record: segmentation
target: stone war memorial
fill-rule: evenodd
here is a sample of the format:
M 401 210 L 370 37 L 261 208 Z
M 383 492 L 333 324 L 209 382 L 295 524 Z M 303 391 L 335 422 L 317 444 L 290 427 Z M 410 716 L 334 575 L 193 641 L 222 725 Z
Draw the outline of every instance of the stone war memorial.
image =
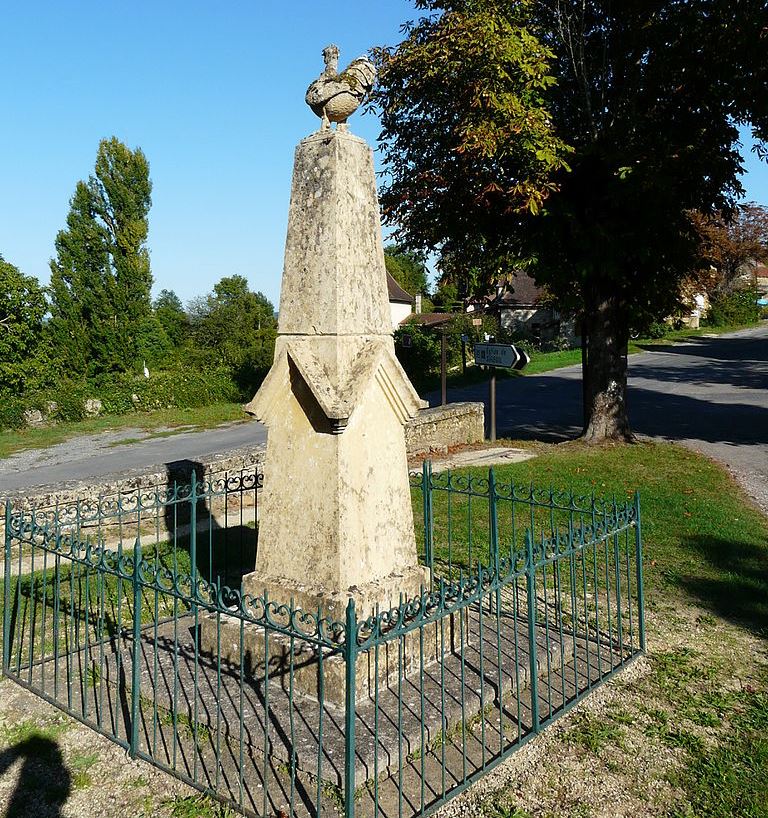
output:
M 618 501 L 499 481 L 493 470 L 434 471 L 428 460 L 409 474 L 405 428 L 424 406 L 396 358 L 389 309 L 372 151 L 346 124 L 375 82 L 374 65 L 364 56 L 338 71 L 339 50 L 331 45 L 322 52 L 326 67 L 306 92 L 306 102 L 319 118 L 319 129 L 299 142 L 295 154 L 276 347 L 272 369 L 245 410 L 268 427 L 266 460 L 220 471 L 195 464 L 158 480 L 90 496 L 7 501 L 5 516 L 3 673 L 144 760 L 249 816 L 404 817 L 429 813 L 478 779 L 646 649 L 638 497 Z

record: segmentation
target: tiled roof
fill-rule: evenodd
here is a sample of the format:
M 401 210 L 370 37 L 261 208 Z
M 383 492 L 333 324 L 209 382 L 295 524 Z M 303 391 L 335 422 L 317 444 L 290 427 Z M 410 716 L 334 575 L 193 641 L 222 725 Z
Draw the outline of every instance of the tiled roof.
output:
M 415 298 L 401 287 L 389 272 L 387 272 L 387 277 L 388 297 L 390 302 L 413 304 Z
M 532 306 L 537 304 L 541 300 L 543 293 L 542 288 L 538 287 L 532 277 L 523 271 L 515 271 L 508 289 L 504 291 L 499 299 L 493 299 L 499 301 L 499 306 Z
M 418 324 L 429 327 L 438 325 L 450 322 L 455 315 L 451 313 L 421 313 L 408 316 L 400 322 L 402 325 L 410 323 Z

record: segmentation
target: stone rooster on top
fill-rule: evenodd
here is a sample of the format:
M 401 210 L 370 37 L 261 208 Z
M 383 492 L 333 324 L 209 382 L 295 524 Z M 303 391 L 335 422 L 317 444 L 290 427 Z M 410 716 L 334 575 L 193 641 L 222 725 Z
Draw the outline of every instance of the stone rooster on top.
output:
M 373 87 L 376 73 L 373 63 L 366 57 L 360 57 L 352 61 L 344 71 L 338 73 L 339 48 L 334 45 L 329 45 L 323 51 L 325 69 L 315 81 L 310 84 L 304 97 L 311 110 L 322 119 L 321 130 L 329 130 L 331 122 L 336 122 L 339 130 L 347 130 L 346 120 L 353 114 Z

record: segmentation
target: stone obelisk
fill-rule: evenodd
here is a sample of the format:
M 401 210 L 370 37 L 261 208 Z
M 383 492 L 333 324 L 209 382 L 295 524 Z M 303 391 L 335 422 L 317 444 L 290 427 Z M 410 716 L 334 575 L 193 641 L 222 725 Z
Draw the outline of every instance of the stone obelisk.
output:
M 274 364 L 247 410 L 267 426 L 268 439 L 255 571 L 243 579 L 248 594 L 268 593 L 275 602 L 288 603 L 341 620 L 349 597 L 355 598 L 359 617 L 397 605 L 401 596 L 414 596 L 427 581 L 426 570 L 418 565 L 403 427 L 424 405 L 395 357 L 372 154 L 365 141 L 348 133 L 345 122 L 373 81 L 373 66 L 364 58 L 357 60 L 341 75 L 336 74 L 337 49 L 325 49 L 326 69 L 307 92 L 307 100 L 322 119 L 322 129 L 301 141 L 296 148 Z

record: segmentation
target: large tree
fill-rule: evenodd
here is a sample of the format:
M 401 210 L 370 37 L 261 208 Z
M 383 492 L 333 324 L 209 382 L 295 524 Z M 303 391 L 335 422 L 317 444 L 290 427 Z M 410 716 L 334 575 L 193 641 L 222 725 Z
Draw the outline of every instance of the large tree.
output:
M 68 213 L 66 229 L 59 232 L 55 243 L 57 255 L 51 262 L 51 336 L 70 371 L 92 374 L 135 369 L 152 347 L 157 326 L 151 314 L 150 294 L 152 279 L 146 245 L 151 194 L 148 163 L 141 149 L 131 150 L 114 137 L 100 142 L 93 175 L 85 182 L 78 182 Z
M 18 268 L 8 262 L 0 254 L 0 393 L 20 394 L 28 388 L 39 384 L 46 358 L 41 352 L 44 346 L 43 333 L 43 321 L 47 308 L 43 290 L 36 279 L 22 274 Z
M 272 364 L 277 324 L 273 305 L 262 293 L 251 291 L 246 278 L 240 275 L 233 275 L 221 279 L 208 296 L 196 299 L 189 306 L 192 340 L 196 347 L 212 356 L 212 360 L 229 368 L 243 395 L 250 397 L 261 382 Z
M 750 122 L 759 141 L 768 137 L 765 48 L 766 0 L 517 0 L 459 0 L 452 2 L 417 1 L 415 6 L 430 13 L 408 29 L 404 43 L 379 53 L 381 77 L 375 100 L 382 112 L 382 144 L 391 180 L 381 193 L 385 216 L 400 226 L 399 240 L 414 248 L 433 248 L 450 260 L 453 278 L 461 275 L 460 266 L 483 270 L 489 280 L 521 261 L 583 320 L 585 437 L 593 440 L 631 437 L 626 404 L 627 341 L 630 320 L 664 316 L 675 307 L 681 281 L 699 262 L 700 246 L 688 212 L 731 209 L 741 190 L 738 174 L 742 167 L 737 125 Z M 547 148 L 537 145 L 529 132 L 530 123 L 537 123 L 540 140 L 546 137 Z M 549 128 L 574 151 L 569 155 L 551 141 Z M 535 92 L 522 107 L 520 89 L 531 82 Z
M 710 215 L 695 213 L 691 215 L 700 237 L 704 262 L 710 269 L 703 271 L 711 281 L 709 289 L 716 292 L 729 290 L 752 271 L 754 265 L 768 261 L 768 208 L 752 203 L 738 206 L 731 214 L 717 213 Z

